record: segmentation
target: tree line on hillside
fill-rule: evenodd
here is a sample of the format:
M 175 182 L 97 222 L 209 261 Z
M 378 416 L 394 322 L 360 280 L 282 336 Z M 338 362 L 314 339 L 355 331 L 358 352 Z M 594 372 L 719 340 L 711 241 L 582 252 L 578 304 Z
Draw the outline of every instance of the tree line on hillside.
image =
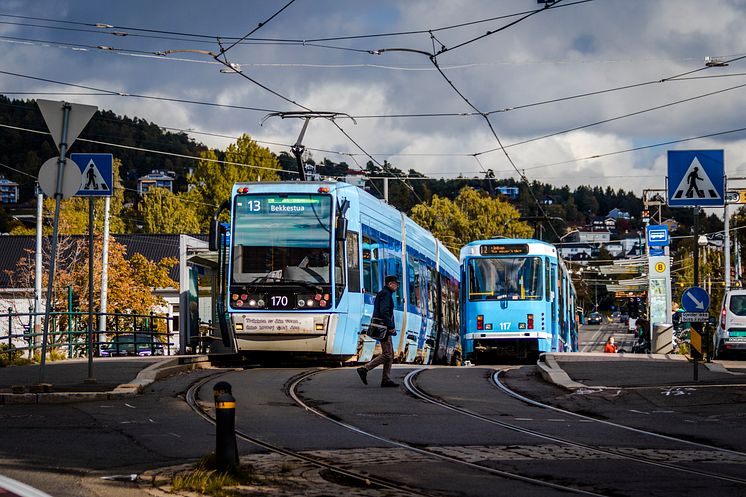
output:
M 245 134 L 225 150 L 213 150 L 182 133 L 171 132 L 143 119 L 117 115 L 110 111 L 98 111 L 81 134 L 81 138 L 114 143 L 126 146 L 155 149 L 198 158 L 166 156 L 132 149 L 76 141 L 72 151 L 89 153 L 114 152 L 118 166 L 118 184 L 124 192 L 119 198 L 117 229 L 127 232 L 204 232 L 215 209 L 229 194 L 232 183 L 238 181 L 292 180 L 298 178 L 296 159 L 287 152 L 275 154 L 260 146 Z M 465 187 L 509 203 L 518 211 L 520 220 L 533 227 L 535 237 L 540 233 L 545 240 L 555 242 L 572 227 L 584 225 L 616 208 L 629 213 L 632 219 L 619 224 L 623 232 L 642 229 L 643 201 L 632 192 L 600 186 L 558 187 L 536 181 L 529 185 L 513 179 L 498 180 L 488 174 L 481 178 L 426 179 L 424 175 L 413 169 L 405 171 L 386 161 L 382 163 L 367 162 L 361 170 L 342 162 L 337 163 L 325 158 L 318 162 L 308 153 L 305 160 L 316 166 L 317 173 L 324 177 L 341 178 L 353 174 L 389 178 L 389 203 L 410 215 L 420 204 L 431 205 L 437 198 L 455 202 Z M 0 127 L 0 162 L 3 175 L 21 185 L 21 200 L 32 200 L 35 180 L 40 166 L 45 160 L 56 155 L 57 151 L 51 136 Z M 35 101 L 10 99 L 0 95 L 0 123 L 44 131 L 46 127 Z M 136 193 L 137 179 L 152 170 L 174 171 L 177 176 L 174 193 L 157 190 L 141 199 Z M 662 217 L 675 219 L 682 226 L 680 234 L 688 232 L 693 220 L 691 209 L 670 209 L 664 206 Z M 702 218 L 702 231 L 722 231 L 722 221 L 713 215 Z M 383 179 L 374 179 L 367 182 L 367 190 L 377 197 L 383 197 Z M 518 197 L 511 200 L 494 192 L 498 186 L 518 187 Z M 0 230 L 7 232 L 12 226 L 6 213 L 0 210 Z M 252 168 L 218 161 L 256 165 Z

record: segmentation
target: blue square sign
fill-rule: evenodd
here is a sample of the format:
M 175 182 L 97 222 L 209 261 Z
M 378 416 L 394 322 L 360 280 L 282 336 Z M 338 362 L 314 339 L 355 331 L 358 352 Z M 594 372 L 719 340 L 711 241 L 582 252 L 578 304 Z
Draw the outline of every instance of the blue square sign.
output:
M 111 196 L 113 189 L 113 154 L 94 154 L 74 153 L 69 156 L 80 168 L 82 175 L 81 186 L 76 195 L 77 196 Z
M 668 151 L 668 179 L 667 183 L 668 205 L 673 207 L 718 206 L 724 206 L 724 150 L 682 150 L 680 151 Z
M 647 243 L 649 247 L 663 247 L 669 245 L 669 234 L 667 225 L 649 225 L 646 230 L 647 232 Z

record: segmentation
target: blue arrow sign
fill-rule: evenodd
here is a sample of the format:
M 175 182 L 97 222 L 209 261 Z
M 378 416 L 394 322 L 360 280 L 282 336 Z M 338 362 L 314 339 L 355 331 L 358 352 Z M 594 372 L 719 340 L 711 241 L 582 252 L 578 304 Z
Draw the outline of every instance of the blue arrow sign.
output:
M 681 304 L 685 311 L 690 312 L 706 312 L 709 308 L 710 302 L 710 298 L 707 292 L 702 287 L 689 287 L 682 293 Z
M 690 206 L 723 206 L 725 201 L 724 180 L 724 150 L 684 150 L 682 151 L 668 151 L 668 205 L 681 207 Z
M 76 195 L 79 196 L 111 196 L 113 189 L 113 154 L 91 154 L 75 153 L 70 155 L 70 158 L 77 164 L 81 171 L 82 175 L 81 186 Z

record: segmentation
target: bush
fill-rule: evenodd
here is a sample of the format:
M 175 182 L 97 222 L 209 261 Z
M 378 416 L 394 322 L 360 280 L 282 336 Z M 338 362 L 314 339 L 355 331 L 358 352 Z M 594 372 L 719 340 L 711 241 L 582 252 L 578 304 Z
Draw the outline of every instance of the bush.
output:
M 0 367 L 6 367 L 4 366 L 23 364 L 24 359 L 22 359 L 22 351 L 18 351 L 14 346 L 10 346 L 7 344 L 0 344 Z M 26 359 L 24 363 L 29 363 Z

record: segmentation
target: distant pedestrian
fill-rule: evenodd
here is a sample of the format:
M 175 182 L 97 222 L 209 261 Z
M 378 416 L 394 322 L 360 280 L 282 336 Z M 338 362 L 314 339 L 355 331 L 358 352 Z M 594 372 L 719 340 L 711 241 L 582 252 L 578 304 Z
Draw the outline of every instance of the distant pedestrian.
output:
M 367 373 L 379 365 L 383 364 L 381 387 L 395 387 L 399 385 L 390 379 L 390 372 L 393 362 L 394 354 L 392 336 L 396 335 L 394 316 L 394 306 L 393 295 L 399 287 L 399 279 L 395 276 L 387 276 L 385 279 L 385 287 L 376 296 L 374 302 L 374 310 L 371 319 L 379 319 L 387 328 L 386 336 L 380 340 L 381 350 L 381 354 L 373 359 L 362 367 L 356 369 L 363 383 L 367 385 Z
M 609 337 L 609 338 L 604 348 L 604 353 L 617 353 L 618 348 L 615 344 L 615 340 L 614 337 Z

